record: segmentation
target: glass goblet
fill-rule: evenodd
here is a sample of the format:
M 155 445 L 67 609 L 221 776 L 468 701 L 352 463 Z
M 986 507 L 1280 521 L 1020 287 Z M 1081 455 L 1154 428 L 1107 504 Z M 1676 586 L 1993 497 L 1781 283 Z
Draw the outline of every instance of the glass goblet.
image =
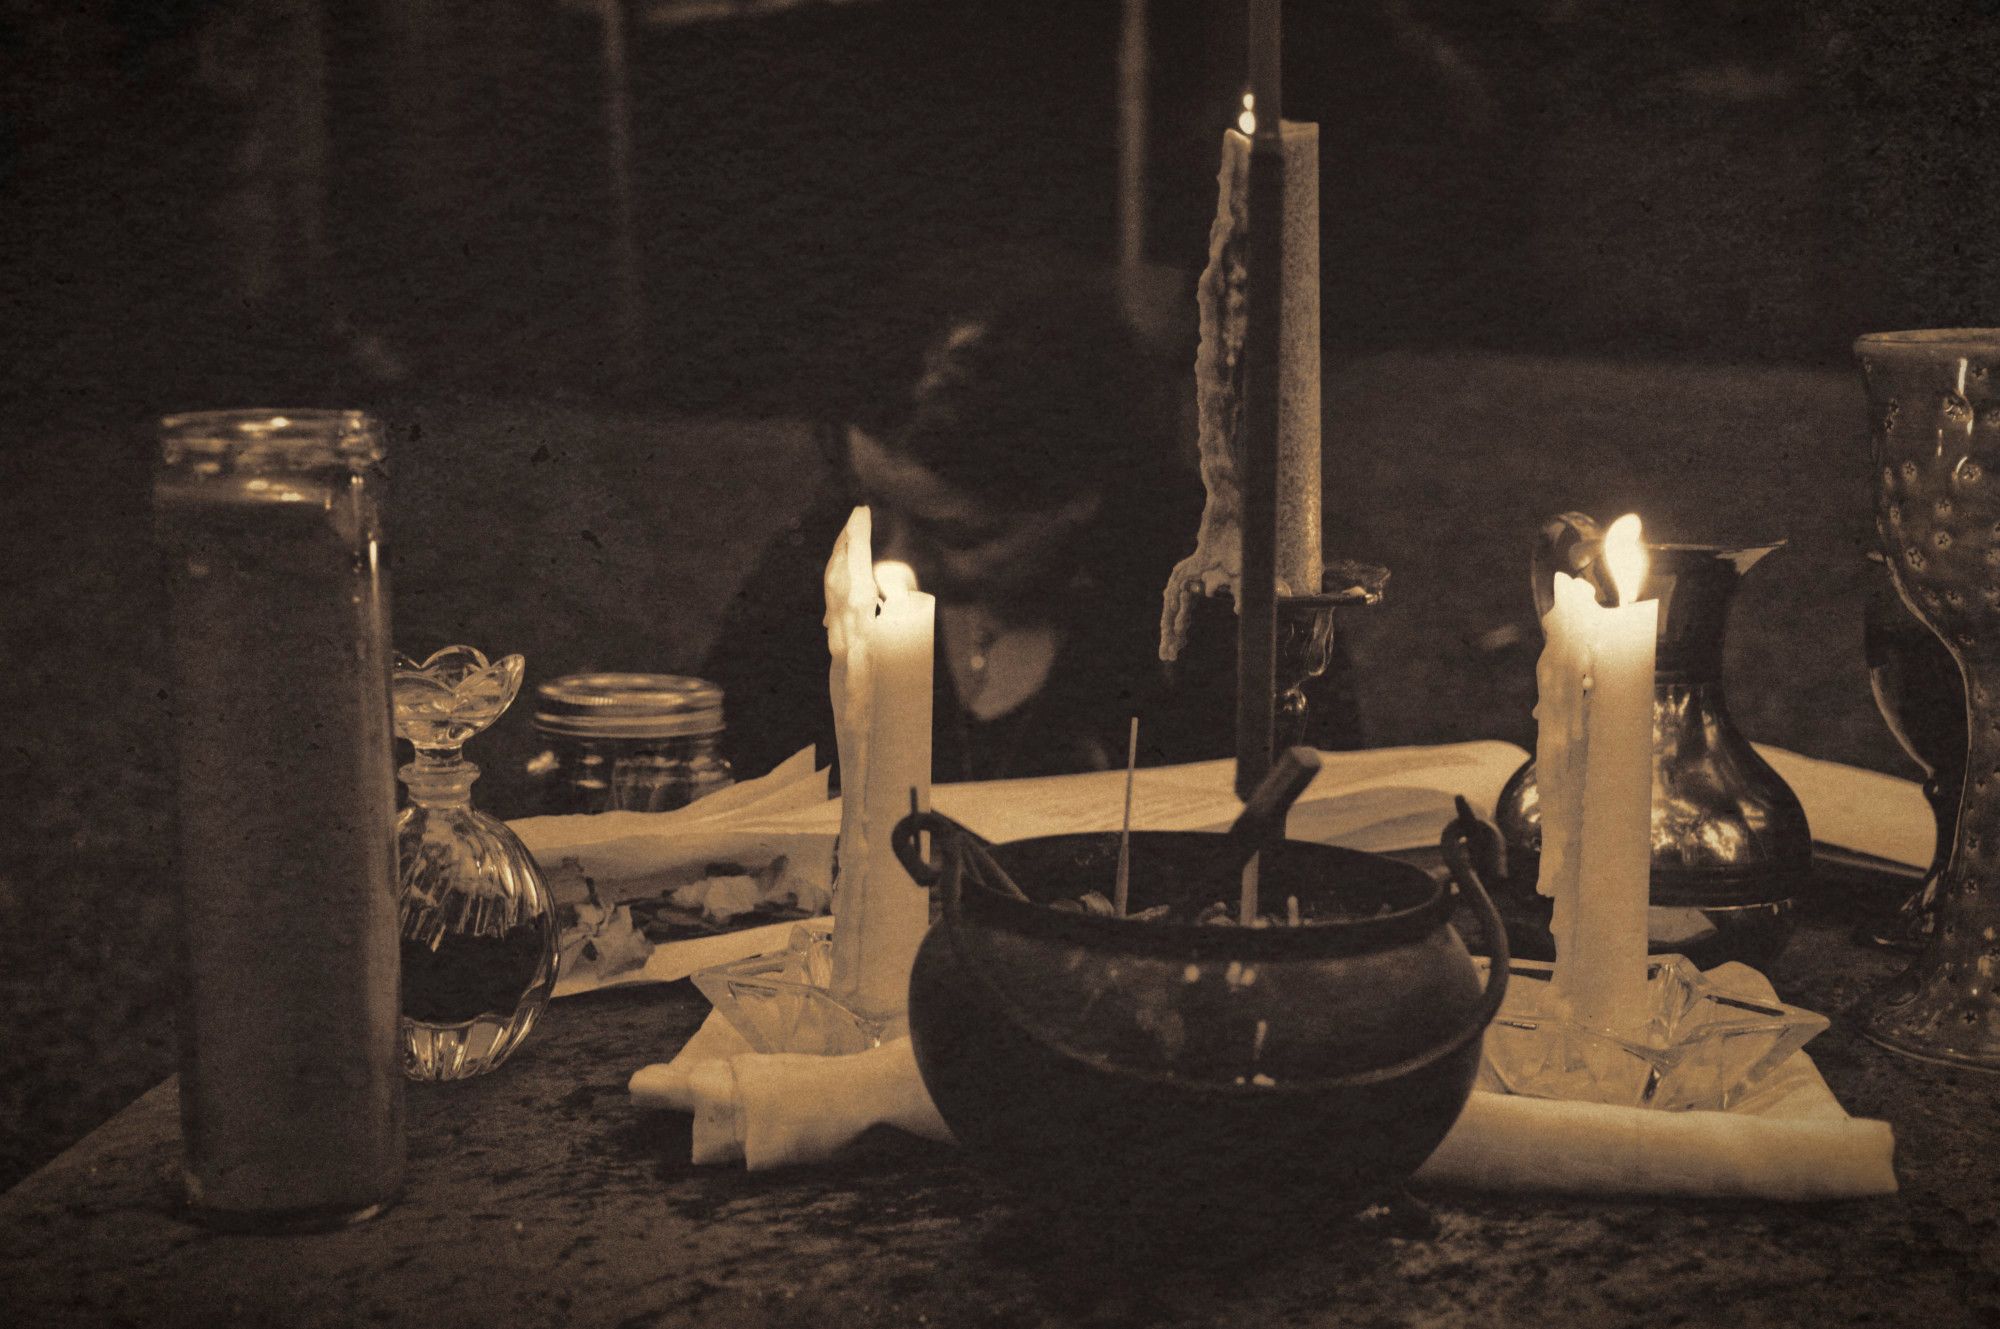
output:
M 1928 1060 L 2000 1070 L 2000 989 L 1992 979 L 2000 964 L 2000 380 L 2000 329 L 1951 329 L 1872 334 L 1854 344 L 1869 398 L 1876 528 L 1895 587 L 1907 608 L 1940 639 L 1957 664 L 1965 685 L 1967 740 L 1963 790 L 1949 860 L 1935 892 L 1935 923 L 1909 970 L 1876 997 L 1863 1025 L 1867 1036 L 1893 1051 Z

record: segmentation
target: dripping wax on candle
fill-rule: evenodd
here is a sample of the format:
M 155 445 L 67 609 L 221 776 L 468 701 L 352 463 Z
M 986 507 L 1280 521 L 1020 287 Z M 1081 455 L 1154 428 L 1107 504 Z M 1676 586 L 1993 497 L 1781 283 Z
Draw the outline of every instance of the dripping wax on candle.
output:
M 1635 599 L 1647 573 L 1638 517 L 1627 514 L 1608 529 L 1602 550 L 1619 603 L 1600 607 L 1589 582 L 1557 572 L 1553 607 L 1544 620 L 1545 648 L 1537 669 L 1537 766 L 1542 800 L 1543 858 L 1538 890 L 1554 900 L 1552 926 L 1557 952 L 1552 988 L 1579 1023 L 1618 1031 L 1643 1019 L 1650 856 L 1653 678 L 1659 602 Z
M 911 800 L 927 808 L 930 789 L 935 598 L 918 590 L 914 573 L 905 563 L 866 563 L 869 551 L 852 540 L 835 554 L 847 576 L 829 575 L 829 624 L 838 618 L 844 629 L 836 664 L 846 664 L 844 682 L 850 723 L 841 740 L 855 749 L 860 779 L 847 783 L 848 763 L 843 761 L 842 873 L 836 889 L 832 987 L 834 994 L 867 1014 L 889 1015 L 906 1004 L 909 972 L 929 919 L 929 894 L 912 880 L 894 853 L 891 832 Z M 852 668 L 857 654 L 866 664 L 865 674 L 857 678 Z M 847 535 L 868 538 L 865 519 Z

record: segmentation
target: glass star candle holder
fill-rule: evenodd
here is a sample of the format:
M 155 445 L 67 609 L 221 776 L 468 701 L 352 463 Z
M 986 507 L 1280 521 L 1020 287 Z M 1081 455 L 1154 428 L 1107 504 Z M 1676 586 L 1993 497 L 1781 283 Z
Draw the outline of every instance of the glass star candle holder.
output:
M 835 998 L 829 990 L 832 962 L 832 936 L 825 929 L 801 925 L 793 929 L 785 950 L 705 969 L 691 976 L 694 984 L 754 1051 L 836 1055 L 863 1052 L 907 1031 L 903 1017 L 879 1018 L 866 1015 Z
M 1552 964 L 1529 961 L 1513 961 L 1506 996 L 1486 1035 L 1479 1084 L 1481 1088 L 1527 1096 L 1669 1110 L 1730 1110 L 1758 1094 L 1775 1070 L 1830 1023 L 1823 1015 L 1775 1001 L 1743 996 L 1720 987 L 1683 956 L 1649 957 L 1644 1017 L 1623 1034 L 1582 1026 L 1567 1016 L 1551 990 Z

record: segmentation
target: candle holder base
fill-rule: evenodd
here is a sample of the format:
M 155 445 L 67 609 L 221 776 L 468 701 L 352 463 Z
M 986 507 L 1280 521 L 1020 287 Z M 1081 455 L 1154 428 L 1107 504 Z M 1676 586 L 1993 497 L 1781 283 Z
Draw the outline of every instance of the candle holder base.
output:
M 862 1012 L 836 998 L 828 988 L 831 969 L 831 933 L 801 925 L 793 929 L 786 949 L 702 970 L 691 976 L 695 986 L 755 1052 L 842 1055 L 862 1052 L 907 1032 L 906 1016 L 879 1016 Z
M 1645 1021 L 1626 1037 L 1579 1023 L 1562 1011 L 1551 990 L 1552 964 L 1513 961 L 1506 998 L 1487 1032 L 1478 1080 L 1481 1088 L 1527 1096 L 1669 1110 L 1724 1110 L 1736 1108 L 1771 1085 L 1773 1072 L 1830 1023 L 1823 1015 L 1734 990 L 1709 978 L 1684 957 L 1676 955 L 1649 959 Z

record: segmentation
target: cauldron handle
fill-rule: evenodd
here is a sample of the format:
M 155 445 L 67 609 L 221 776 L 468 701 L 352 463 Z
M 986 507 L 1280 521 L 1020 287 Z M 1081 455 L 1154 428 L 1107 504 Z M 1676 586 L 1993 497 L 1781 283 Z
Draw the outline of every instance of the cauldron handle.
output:
M 955 868 L 960 877 L 969 870 L 986 888 L 1027 903 L 1029 898 L 988 853 L 989 842 L 960 823 L 935 811 L 923 811 L 904 818 L 892 829 L 891 848 L 915 882 L 929 890 Z M 921 848 L 921 836 L 928 834 L 937 859 L 926 857 Z
M 942 922 L 946 937 L 960 965 L 1020 1035 L 1061 1060 L 1080 1062 L 1101 1073 L 1107 1071 L 1147 1081 L 1170 1081 L 1177 1078 L 1167 1073 L 1107 1066 L 1099 1059 L 1087 1056 L 1039 1028 L 1015 998 L 1003 989 L 971 953 L 963 938 L 962 886 L 968 859 L 965 844 L 956 837 L 970 833 L 951 820 L 926 811 L 902 819 L 892 833 L 892 846 L 914 879 L 933 888 L 942 887 Z M 1462 877 L 1454 864 L 1452 883 L 1461 893 L 1469 892 L 1490 941 L 1491 963 L 1478 1011 L 1448 1041 L 1392 1065 L 1297 1082 L 1293 1087 L 1319 1089 L 1357 1087 L 1391 1081 L 1419 1072 L 1461 1051 L 1469 1042 L 1482 1036 L 1499 1009 L 1507 985 L 1510 961 L 1504 924 L 1478 875 L 1467 863 Z M 942 834 L 952 836 L 952 847 L 944 861 L 935 865 L 921 855 L 919 835 L 930 832 L 936 847 Z
M 933 812 L 916 812 L 899 820 L 891 831 L 891 848 L 915 883 L 927 889 L 934 889 L 958 856 L 956 836 L 952 834 L 958 824 Z M 929 833 L 936 860 L 926 857 L 923 851 L 921 835 Z
M 1482 1030 L 1497 1015 L 1506 987 L 1511 958 L 1507 930 L 1474 864 L 1475 851 L 1500 877 L 1505 875 L 1505 844 L 1496 828 L 1478 818 L 1462 796 L 1454 796 L 1458 816 L 1443 830 L 1440 846 L 1454 885 L 1463 893 L 1470 892 L 1486 937 L 1489 954 L 1489 974 L 1478 1023 Z M 1479 842 L 1477 851 L 1471 842 L 1476 836 Z

